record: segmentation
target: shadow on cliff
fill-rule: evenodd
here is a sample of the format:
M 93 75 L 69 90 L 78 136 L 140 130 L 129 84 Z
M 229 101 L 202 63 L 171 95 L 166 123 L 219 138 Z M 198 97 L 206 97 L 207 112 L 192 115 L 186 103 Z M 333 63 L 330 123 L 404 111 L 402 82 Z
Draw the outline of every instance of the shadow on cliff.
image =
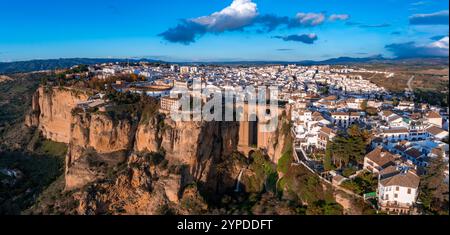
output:
M 186 171 L 183 180 L 182 185 L 186 185 L 191 181 L 195 181 L 199 186 L 200 195 L 210 204 L 216 204 L 225 193 L 231 193 L 235 189 L 237 178 L 241 169 L 247 167 L 247 159 L 241 154 L 237 153 L 237 147 L 239 139 L 239 122 L 206 122 L 201 130 L 201 136 L 207 137 L 199 139 L 195 162 L 191 169 Z

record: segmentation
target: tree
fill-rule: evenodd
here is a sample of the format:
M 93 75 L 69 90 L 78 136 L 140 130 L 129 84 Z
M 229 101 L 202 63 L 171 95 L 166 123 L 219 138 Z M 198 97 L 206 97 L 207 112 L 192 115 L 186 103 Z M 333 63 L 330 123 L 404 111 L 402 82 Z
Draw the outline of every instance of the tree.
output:
M 328 143 L 326 147 L 324 161 L 323 163 L 325 171 L 327 171 L 334 170 L 335 168 L 332 161 L 332 156 L 331 143 Z
M 426 173 L 421 178 L 419 193 L 419 198 L 423 205 L 426 212 L 434 214 L 448 214 L 449 206 L 449 190 L 448 186 L 444 181 L 446 165 L 443 159 L 442 153 L 437 157 L 430 159 L 428 167 L 426 169 Z
M 365 100 L 361 103 L 360 108 L 361 110 L 366 111 L 368 107 L 368 102 L 369 101 Z
M 323 200 L 318 200 L 313 203 L 307 207 L 306 214 L 309 215 L 342 215 L 343 211 L 343 210 L 342 206 L 334 202 L 330 202 Z
M 345 167 L 351 162 L 360 164 L 363 162 L 363 158 L 366 152 L 366 148 L 370 141 L 370 134 L 368 131 L 360 129 L 357 125 L 353 125 L 347 129 L 347 132 L 339 133 L 333 140 L 327 148 L 326 152 L 326 156 L 325 160 L 330 162 L 330 155 L 332 163 L 339 168 Z M 325 163 L 331 168 L 329 163 Z
M 392 103 L 394 107 L 399 105 L 399 101 L 397 97 L 394 97 Z
M 329 93 L 329 87 L 328 86 L 324 86 L 320 88 L 319 92 L 323 95 L 328 95 Z
M 131 74 L 130 77 L 133 82 L 134 82 L 138 81 L 139 77 L 137 74 Z
M 372 107 L 368 107 L 367 109 L 366 107 L 365 113 L 366 111 L 367 115 L 372 116 L 377 116 L 378 112 L 378 111 L 377 109 Z

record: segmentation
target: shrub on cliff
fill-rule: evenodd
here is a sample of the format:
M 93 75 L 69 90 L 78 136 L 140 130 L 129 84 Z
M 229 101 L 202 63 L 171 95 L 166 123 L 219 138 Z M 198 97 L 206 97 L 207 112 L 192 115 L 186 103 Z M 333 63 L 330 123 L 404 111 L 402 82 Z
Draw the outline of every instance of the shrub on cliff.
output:
M 307 215 L 341 215 L 343 211 L 343 210 L 342 206 L 334 202 L 331 202 L 323 200 L 320 200 L 313 203 L 307 207 L 306 212 Z
M 153 152 L 151 153 L 145 153 L 144 158 L 145 156 L 146 161 L 147 161 L 151 164 L 149 165 L 155 166 L 159 165 L 165 158 L 165 156 L 164 152 Z
M 117 104 L 132 104 L 136 103 L 140 101 L 140 96 L 136 94 L 134 94 L 130 92 L 118 92 L 114 90 L 108 92 L 107 96 L 109 100 L 110 100 L 116 103 Z
M 295 194 L 302 203 L 310 204 L 320 200 L 329 200 L 333 198 L 331 192 L 328 188 L 324 188 L 321 181 L 317 176 L 310 172 L 302 165 L 296 166 L 290 166 L 284 178 L 285 191 Z
M 196 183 L 194 183 L 186 186 L 184 189 L 181 200 L 180 199 L 180 204 L 182 207 L 182 209 L 187 210 L 188 214 L 194 215 L 203 214 L 207 212 L 208 208 L 208 206 L 204 199 L 200 194 Z
M 160 112 L 158 112 L 159 108 L 159 103 L 156 99 L 146 96 L 142 96 L 140 101 L 142 110 L 141 121 L 142 123 L 146 123 L 148 122 Z
M 282 157 L 280 158 L 278 162 L 277 169 L 278 171 L 284 174 L 286 174 L 290 165 L 292 161 L 292 152 L 291 151 L 283 153 Z
M 261 192 L 265 189 L 267 191 L 275 191 L 276 183 L 278 179 L 278 175 L 276 169 L 276 164 L 272 163 L 268 156 L 264 155 L 261 151 L 257 151 L 251 154 L 252 162 L 248 168 L 255 174 L 249 178 L 250 183 L 247 188 L 247 192 Z

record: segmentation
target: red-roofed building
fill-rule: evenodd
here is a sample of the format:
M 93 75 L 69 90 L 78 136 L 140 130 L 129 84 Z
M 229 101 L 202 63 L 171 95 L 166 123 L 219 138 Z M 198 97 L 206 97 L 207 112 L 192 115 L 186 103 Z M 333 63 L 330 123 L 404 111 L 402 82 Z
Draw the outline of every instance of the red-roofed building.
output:
M 440 128 L 442 128 L 443 119 L 442 118 L 440 114 L 434 111 L 429 111 L 425 116 L 428 122 L 429 123 L 436 126 Z

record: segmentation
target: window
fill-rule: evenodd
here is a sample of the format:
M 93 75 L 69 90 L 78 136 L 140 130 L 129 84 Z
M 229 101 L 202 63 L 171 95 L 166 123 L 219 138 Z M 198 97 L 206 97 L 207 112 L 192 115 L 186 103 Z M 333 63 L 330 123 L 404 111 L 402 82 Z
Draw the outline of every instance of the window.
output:
M 407 193 L 410 194 L 411 194 L 411 190 L 412 189 L 408 188 Z
M 396 190 L 397 191 L 399 191 L 399 187 L 397 185 Z
M 385 196 L 385 200 L 389 200 L 389 195 L 387 193 Z
M 398 194 L 394 194 L 394 198 L 398 198 Z

